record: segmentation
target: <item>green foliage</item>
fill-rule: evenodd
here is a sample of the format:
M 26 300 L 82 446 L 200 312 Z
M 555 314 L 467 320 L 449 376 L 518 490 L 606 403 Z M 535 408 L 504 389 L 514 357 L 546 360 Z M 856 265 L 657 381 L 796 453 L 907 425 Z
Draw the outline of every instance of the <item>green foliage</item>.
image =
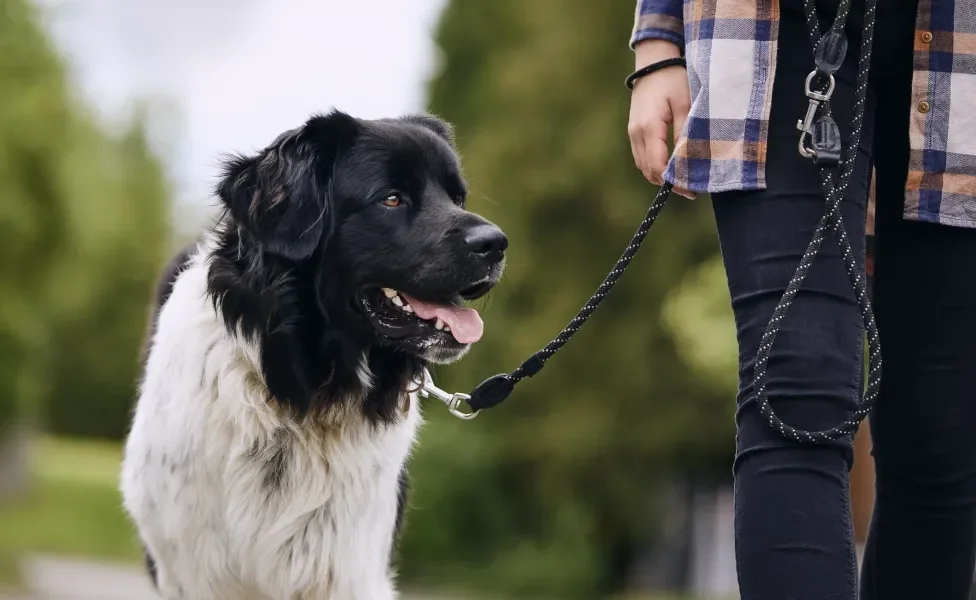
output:
M 470 423 L 450 420 L 435 406 L 413 468 L 417 491 L 400 557 L 403 576 L 423 580 L 446 577 L 475 589 L 536 597 L 593 598 L 619 588 L 635 549 L 652 539 L 658 523 L 652 507 L 656 483 L 673 470 L 727 471 L 731 459 L 733 387 L 724 387 L 729 363 L 711 369 L 700 346 L 719 345 L 729 351 L 731 324 L 716 306 L 729 303 L 724 283 L 712 276 L 718 250 L 708 198 L 692 202 L 674 198 L 625 277 L 586 326 L 537 378 L 522 384 L 508 403 Z M 459 0 L 449 3 L 436 35 L 442 51 L 443 69 L 431 83 L 431 110 L 453 122 L 472 192 L 469 206 L 505 228 L 511 243 L 506 276 L 484 312 L 487 334 L 466 360 L 434 374 L 445 388 L 467 390 L 490 374 L 508 371 L 558 333 L 596 287 L 625 246 L 655 193 L 633 166 L 626 130 L 629 98 L 622 82 L 634 62 L 626 43 L 633 19 L 633 1 L 592 2 L 585 0 Z M 685 298 L 711 310 L 699 327 L 684 327 L 698 318 L 693 310 L 680 310 Z
M 663 307 L 663 315 L 665 324 L 675 337 L 679 353 L 687 363 L 703 376 L 702 382 L 719 394 L 727 394 L 738 386 L 738 358 L 736 333 L 726 288 L 726 276 L 721 256 L 716 255 L 682 280 L 680 284 L 672 290 Z
M 139 354 L 146 332 L 152 290 L 168 247 L 168 196 L 160 166 L 149 151 L 141 126 L 134 126 L 119 140 L 96 139 L 103 145 L 103 172 L 93 172 L 78 155 L 72 178 L 94 195 L 95 190 L 112 190 L 99 195 L 97 208 L 86 202 L 73 216 L 72 231 L 77 232 L 70 255 L 59 266 L 56 286 L 76 290 L 75 294 L 61 296 L 56 306 L 54 372 L 47 415 L 50 430 L 60 434 L 120 438 L 126 433 L 140 368 Z
M 32 467 L 37 483 L 28 497 L 0 511 L 0 555 L 43 554 L 89 556 L 104 560 L 136 563 L 141 560 L 141 549 L 133 529 L 123 512 L 117 489 L 121 449 L 117 444 L 87 441 L 45 438 L 38 441 L 32 452 Z
M 138 372 L 138 351 L 145 329 L 150 294 L 168 237 L 168 191 L 159 165 L 144 137 L 144 117 L 135 118 L 122 136 L 109 135 L 76 99 L 66 83 L 65 68 L 40 29 L 35 8 L 25 0 L 0 0 L 0 113 L 0 284 L 0 425 L 17 413 L 40 412 L 58 432 L 119 437 L 123 434 Z
M 522 384 L 508 404 L 465 424 L 428 405 L 429 423 L 411 470 L 416 484 L 398 565 L 405 581 L 508 597 L 595 598 L 619 591 L 636 549 L 653 539 L 660 520 L 653 507 L 656 484 L 674 472 L 728 472 L 732 441 L 734 341 L 708 199 L 692 202 L 674 198 L 619 286 L 581 332 L 535 380 Z M 621 82 L 633 63 L 627 45 L 634 0 L 456 0 L 448 5 L 438 32 L 444 68 L 431 83 L 431 109 L 454 123 L 472 191 L 470 206 L 505 228 L 512 243 L 504 282 L 483 309 L 488 334 L 465 361 L 434 373 L 443 388 L 467 390 L 490 374 L 509 370 L 555 335 L 583 303 L 619 255 L 655 193 L 634 168 L 625 131 L 629 96 Z M 0 429 L 14 414 L 40 413 L 57 432 L 119 438 L 124 432 L 138 374 L 138 350 L 145 330 L 151 284 L 162 261 L 168 234 L 166 185 L 144 137 L 144 118 L 137 118 L 120 137 L 107 134 L 68 91 L 63 65 L 46 41 L 28 0 L 0 0 L 0 329 Z M 114 490 L 118 457 L 102 462 L 109 481 L 69 457 L 92 458 L 75 446 L 39 454 L 39 484 L 32 499 L 0 516 L 0 540 L 31 550 L 80 552 L 132 559 L 136 554 Z
M 57 169 L 58 137 L 66 122 L 64 75 L 59 62 L 34 24 L 34 15 L 27 3 L 15 0 L 0 0 L 0 114 L 0 271 L 0 435 L 14 417 L 27 411 L 41 396 L 48 329 L 44 287 L 63 240 L 63 227 L 59 183 L 52 173 Z

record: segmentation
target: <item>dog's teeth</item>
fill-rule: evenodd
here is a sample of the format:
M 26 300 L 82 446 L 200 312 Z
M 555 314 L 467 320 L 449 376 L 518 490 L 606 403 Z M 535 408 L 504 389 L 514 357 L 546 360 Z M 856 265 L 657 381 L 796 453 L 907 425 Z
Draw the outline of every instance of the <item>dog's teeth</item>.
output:
M 403 307 L 404 303 L 400 296 L 395 294 L 396 295 L 392 296 L 392 301 L 395 305 L 399 307 Z
M 413 313 L 414 311 L 413 307 L 409 304 L 405 304 L 402 308 L 402 310 L 408 313 Z
M 399 294 L 396 290 L 389 288 L 381 288 L 384 294 L 387 298 L 393 298 Z
M 452 331 L 451 330 L 449 326 L 445 325 L 443 331 L 448 332 Z
M 435 329 L 439 330 L 443 330 L 445 327 L 445 323 L 439 318 L 438 317 L 435 323 Z

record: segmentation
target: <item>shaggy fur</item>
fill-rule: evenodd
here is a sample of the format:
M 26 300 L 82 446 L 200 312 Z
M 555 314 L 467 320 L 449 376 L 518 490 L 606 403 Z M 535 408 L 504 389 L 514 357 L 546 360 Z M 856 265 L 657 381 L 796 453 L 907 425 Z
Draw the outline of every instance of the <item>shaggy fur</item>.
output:
M 389 600 L 395 597 L 390 558 L 406 502 L 406 461 L 421 421 L 418 399 L 411 389 L 427 363 L 458 360 L 471 342 L 458 329 L 472 320 L 460 302 L 484 295 L 501 277 L 507 240 L 498 228 L 464 209 L 465 188 L 448 126 L 427 115 L 367 122 L 333 111 L 284 134 L 255 156 L 229 157 L 217 193 L 225 211 L 212 231 L 174 258 L 159 284 L 140 395 L 125 450 L 121 484 L 125 506 L 146 549 L 148 567 L 165 599 Z M 465 314 L 453 332 L 438 318 L 420 318 L 403 299 L 417 298 L 416 304 L 443 307 L 439 315 Z

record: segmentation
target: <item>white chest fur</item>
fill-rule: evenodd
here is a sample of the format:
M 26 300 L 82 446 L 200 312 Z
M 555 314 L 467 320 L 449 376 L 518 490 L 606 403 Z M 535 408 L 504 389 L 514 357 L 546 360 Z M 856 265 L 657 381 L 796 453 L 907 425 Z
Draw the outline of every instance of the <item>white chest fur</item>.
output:
M 266 598 L 270 600 L 389 600 L 396 597 L 388 565 L 397 511 L 398 480 L 421 422 L 417 397 L 408 398 L 403 418 L 393 426 L 372 426 L 352 409 L 315 428 L 285 418 L 268 399 L 257 365 L 256 348 L 228 334 L 205 294 L 207 265 L 199 255 L 179 277 L 172 294 L 160 314 L 131 431 L 126 445 L 121 484 L 124 503 L 157 567 L 160 592 L 165 599 L 204 600 Z

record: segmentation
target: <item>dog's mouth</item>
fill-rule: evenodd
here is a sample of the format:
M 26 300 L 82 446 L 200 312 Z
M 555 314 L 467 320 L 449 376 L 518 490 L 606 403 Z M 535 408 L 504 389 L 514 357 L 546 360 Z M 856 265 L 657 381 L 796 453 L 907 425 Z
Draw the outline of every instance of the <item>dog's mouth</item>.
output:
M 441 342 L 455 342 L 462 345 L 468 345 L 476 342 L 483 336 L 483 322 L 477 310 L 463 306 L 463 299 L 480 297 L 491 288 L 491 282 L 485 281 L 465 289 L 446 301 L 424 300 L 395 289 L 383 287 L 364 288 L 359 295 L 359 304 L 375 329 L 383 336 L 395 341 L 405 341 L 409 338 L 429 344 Z

